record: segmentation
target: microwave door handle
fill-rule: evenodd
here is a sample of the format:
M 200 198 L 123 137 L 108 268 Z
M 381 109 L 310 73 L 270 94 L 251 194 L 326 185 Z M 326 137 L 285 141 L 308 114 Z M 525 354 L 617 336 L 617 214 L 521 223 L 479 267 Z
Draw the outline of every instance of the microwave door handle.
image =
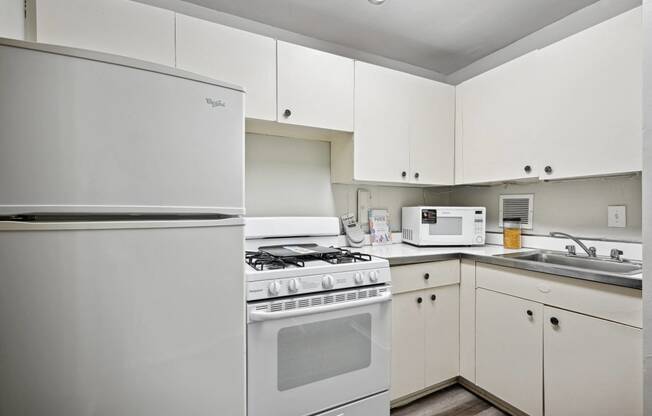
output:
M 361 300 L 327 305 L 275 312 L 260 311 L 254 310 L 250 311 L 249 316 L 250 320 L 258 322 L 265 321 L 282 319 L 307 315 L 341 310 L 363 306 L 391 301 L 391 292 L 387 292 L 377 296 Z

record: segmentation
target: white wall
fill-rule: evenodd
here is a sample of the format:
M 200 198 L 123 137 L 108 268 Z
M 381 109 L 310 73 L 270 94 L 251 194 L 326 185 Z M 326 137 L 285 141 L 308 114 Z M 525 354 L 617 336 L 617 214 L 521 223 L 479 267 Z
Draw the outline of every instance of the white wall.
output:
M 24 38 L 24 0 L 0 0 L 0 37 L 20 39 Z
M 504 194 L 534 194 L 533 229 L 524 231 L 529 234 L 547 234 L 551 231 L 562 231 L 583 237 L 600 238 L 641 242 L 641 179 L 640 175 L 625 176 L 517 184 L 485 186 L 456 187 L 451 195 L 452 204 L 487 206 L 488 231 L 502 232 L 498 226 L 499 208 L 499 195 Z M 627 209 L 627 228 L 607 228 L 607 205 L 625 205 Z
M 643 157 L 643 197 L 644 204 L 643 233 L 644 249 L 643 253 L 644 267 L 643 297 L 644 303 L 643 309 L 644 315 L 643 329 L 644 333 L 644 357 L 645 362 L 644 393 L 644 402 L 645 415 L 652 415 L 652 286 L 652 228 L 652 0 L 644 0 L 643 5 L 644 33 L 644 56 L 643 73 L 644 83 L 643 104 L 644 112 Z

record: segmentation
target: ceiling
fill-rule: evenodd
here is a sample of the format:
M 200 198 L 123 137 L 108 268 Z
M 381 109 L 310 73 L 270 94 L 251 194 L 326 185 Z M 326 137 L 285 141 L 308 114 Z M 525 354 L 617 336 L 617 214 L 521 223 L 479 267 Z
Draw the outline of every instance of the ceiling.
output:
M 593 0 L 386 0 L 383 5 L 375 6 L 364 0 L 185 0 L 192 3 L 308 36 L 414 65 L 448 75 L 497 50 L 535 31 L 597 1 Z

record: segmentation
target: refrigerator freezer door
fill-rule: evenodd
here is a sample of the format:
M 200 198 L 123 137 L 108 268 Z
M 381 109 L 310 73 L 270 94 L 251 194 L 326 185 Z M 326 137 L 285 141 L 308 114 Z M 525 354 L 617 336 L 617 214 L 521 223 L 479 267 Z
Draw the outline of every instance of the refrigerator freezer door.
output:
M 243 266 L 243 230 L 241 218 L 222 221 L 190 221 L 135 223 L 41 224 L 0 223 L 0 392 L 0 414 L 33 416 L 144 415 L 170 416 L 187 415 L 205 416 L 226 415 L 243 416 L 245 411 L 245 316 Z
M 140 62 L 116 59 L 114 63 L 5 45 L 0 42 L 0 172 L 0 215 L 31 212 L 141 212 L 158 213 L 179 212 L 243 214 L 244 94 L 240 91 L 197 79 L 143 64 L 143 68 L 134 67 Z M 111 56 L 99 55 L 108 61 Z M 78 50 L 69 53 L 80 55 Z

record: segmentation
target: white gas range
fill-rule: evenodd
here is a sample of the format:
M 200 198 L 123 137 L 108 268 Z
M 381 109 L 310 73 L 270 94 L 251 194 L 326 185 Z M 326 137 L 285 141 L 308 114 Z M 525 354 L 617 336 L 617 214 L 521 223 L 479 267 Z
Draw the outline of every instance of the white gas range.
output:
M 337 248 L 306 242 L 306 238 L 284 237 L 282 227 L 267 237 L 282 238 L 269 245 L 269 239 L 247 240 L 247 247 L 253 250 L 247 252 L 246 259 L 248 338 L 248 416 L 305 416 L 310 415 L 331 416 L 376 416 L 389 415 L 391 289 L 389 265 L 386 260 Z M 255 220 L 248 219 L 246 235 L 261 236 Z M 339 224 L 332 222 L 331 233 L 336 237 L 339 233 Z M 308 235 L 316 229 L 308 224 L 301 235 Z M 281 224 L 290 219 L 267 219 Z

